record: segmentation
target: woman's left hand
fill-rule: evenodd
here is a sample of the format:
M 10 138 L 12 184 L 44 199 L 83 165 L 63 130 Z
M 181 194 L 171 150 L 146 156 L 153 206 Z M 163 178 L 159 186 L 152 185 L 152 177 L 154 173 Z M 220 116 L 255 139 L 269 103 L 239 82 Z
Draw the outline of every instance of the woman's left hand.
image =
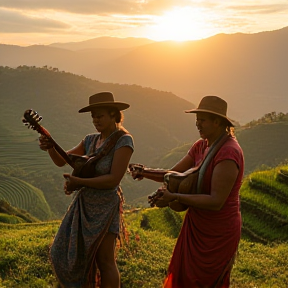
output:
M 160 208 L 168 206 L 171 201 L 175 200 L 175 194 L 168 191 L 165 185 L 164 187 L 159 188 L 156 193 L 156 196 L 154 200 L 155 201 L 151 201 L 153 205 Z
M 164 203 L 168 203 L 172 201 L 176 200 L 176 196 L 175 193 L 171 193 L 167 188 L 165 185 L 161 190 L 162 194 L 162 196 L 157 200 L 159 201 L 163 201 Z
M 77 183 L 77 177 L 73 176 L 72 175 L 68 173 L 64 173 L 63 176 L 65 179 L 66 180 L 64 184 L 64 191 L 66 195 L 68 195 L 72 194 L 75 190 L 79 189 L 79 185 Z

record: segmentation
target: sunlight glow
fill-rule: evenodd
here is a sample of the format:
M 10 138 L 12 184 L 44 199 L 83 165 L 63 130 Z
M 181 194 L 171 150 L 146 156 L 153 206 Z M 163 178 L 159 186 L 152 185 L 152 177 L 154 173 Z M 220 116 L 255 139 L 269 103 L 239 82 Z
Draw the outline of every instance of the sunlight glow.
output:
M 175 8 L 172 10 L 168 11 L 163 15 L 154 19 L 154 25 L 150 26 L 149 32 L 147 32 L 147 36 L 150 38 L 158 41 L 167 40 L 183 41 L 188 40 L 196 40 L 211 36 L 214 29 L 209 28 L 209 16 L 205 14 L 203 10 L 189 7 L 184 7 L 180 8 Z

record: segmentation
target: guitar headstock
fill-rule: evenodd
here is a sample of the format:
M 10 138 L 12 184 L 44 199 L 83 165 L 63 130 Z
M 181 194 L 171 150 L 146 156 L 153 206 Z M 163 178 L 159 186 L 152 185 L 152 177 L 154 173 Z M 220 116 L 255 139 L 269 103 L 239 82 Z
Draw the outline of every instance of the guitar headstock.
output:
M 40 115 L 35 111 L 31 109 L 29 109 L 25 111 L 24 114 L 22 121 L 26 127 L 27 125 L 29 129 L 30 128 L 37 131 L 37 132 L 42 134 L 42 127 L 39 123 L 41 122 L 42 118 L 42 116 L 38 116 Z
M 135 172 L 142 173 L 145 167 L 143 164 L 138 164 L 140 163 L 134 164 L 136 163 L 130 163 L 128 166 L 128 172 L 133 173 L 131 172 Z

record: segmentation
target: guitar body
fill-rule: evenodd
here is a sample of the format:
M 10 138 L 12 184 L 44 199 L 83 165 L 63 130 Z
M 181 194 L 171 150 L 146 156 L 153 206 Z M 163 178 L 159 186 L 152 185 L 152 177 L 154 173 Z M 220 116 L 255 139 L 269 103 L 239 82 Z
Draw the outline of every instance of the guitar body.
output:
M 145 168 L 145 166 L 141 164 L 129 164 L 129 173 L 134 172 L 139 173 L 139 176 L 135 175 L 135 179 L 142 177 L 158 181 L 162 179 L 167 188 L 171 193 L 190 194 L 197 194 L 197 185 L 200 167 L 194 167 L 182 173 L 183 172 L 170 171 L 166 170 Z M 185 211 L 188 207 L 176 201 L 171 202 L 170 204 L 162 201 L 156 201 L 162 196 L 161 187 L 148 197 L 148 201 L 152 207 L 156 206 L 160 208 L 167 207 L 168 205 L 174 210 L 179 212 L 181 211 Z
M 164 175 L 164 182 L 167 186 L 167 188 L 171 193 L 190 194 L 195 194 L 196 192 L 199 171 L 198 167 L 196 167 L 188 170 L 183 173 L 179 172 L 171 171 Z
M 167 188 L 171 193 L 188 194 L 197 194 L 197 183 L 198 179 L 199 171 L 198 167 L 195 167 L 188 170 L 183 173 L 179 172 L 171 171 L 164 175 L 164 183 L 166 184 Z M 156 192 L 154 195 L 154 199 L 151 199 L 153 203 L 156 207 L 162 208 L 168 206 L 174 210 L 178 212 L 187 210 L 188 206 L 182 204 L 177 201 L 175 201 L 168 203 L 157 201 L 160 196 L 161 198 L 161 191 L 159 195 L 156 190 Z
M 82 156 L 77 155 L 73 154 L 68 154 L 69 157 L 73 163 L 74 169 L 72 173 L 72 175 L 77 177 L 84 178 L 91 178 L 95 177 L 95 161 L 93 161 L 94 157 Z

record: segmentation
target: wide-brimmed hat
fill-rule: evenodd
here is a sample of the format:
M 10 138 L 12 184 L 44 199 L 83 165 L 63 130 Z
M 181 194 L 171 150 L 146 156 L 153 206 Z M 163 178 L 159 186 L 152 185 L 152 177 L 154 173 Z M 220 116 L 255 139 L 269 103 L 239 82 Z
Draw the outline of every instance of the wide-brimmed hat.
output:
M 195 113 L 202 112 L 211 113 L 220 116 L 224 118 L 233 126 L 234 126 L 233 121 L 227 117 L 227 102 L 221 98 L 217 96 L 207 96 L 203 97 L 199 104 L 198 108 L 193 109 L 189 110 L 185 110 L 185 113 Z
M 113 93 L 109 92 L 99 92 L 101 93 L 97 93 L 89 97 L 89 105 L 79 110 L 79 113 L 88 112 L 96 108 L 106 106 L 111 107 L 115 107 L 119 109 L 120 110 L 124 110 L 130 107 L 130 105 L 126 103 L 122 102 L 116 101 L 114 99 Z

